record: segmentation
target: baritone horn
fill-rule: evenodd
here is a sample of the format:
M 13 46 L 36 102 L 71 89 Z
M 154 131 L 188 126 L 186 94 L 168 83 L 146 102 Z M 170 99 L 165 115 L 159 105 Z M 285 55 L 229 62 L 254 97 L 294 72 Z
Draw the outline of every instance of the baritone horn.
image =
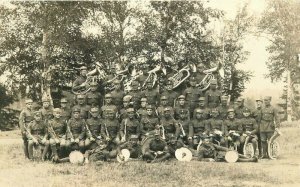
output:
M 190 75 L 190 68 L 188 64 L 187 66 L 186 66 L 181 69 L 174 75 L 168 79 L 168 80 L 172 82 L 173 87 L 172 88 L 174 89 L 183 83 Z

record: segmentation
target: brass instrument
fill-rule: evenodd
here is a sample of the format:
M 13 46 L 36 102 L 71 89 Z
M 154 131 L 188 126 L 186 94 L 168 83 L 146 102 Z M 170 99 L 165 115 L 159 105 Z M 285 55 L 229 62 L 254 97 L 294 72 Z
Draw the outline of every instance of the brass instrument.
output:
M 188 65 L 184 67 L 176 73 L 176 74 L 169 78 L 169 79 L 173 84 L 173 89 L 174 89 L 184 82 L 190 75 L 190 65 Z
M 186 135 L 185 131 L 184 130 L 183 126 L 180 122 L 179 125 L 181 129 L 183 137 L 187 136 Z
M 279 154 L 280 149 L 279 144 L 275 139 L 282 135 L 282 132 L 277 128 L 276 127 L 273 135 L 268 142 L 268 154 L 271 160 L 272 159 L 276 159 L 276 158 Z
M 87 123 L 85 123 L 85 126 L 88 134 L 92 139 L 93 136 L 89 128 Z
M 126 137 L 127 131 L 126 133 L 127 129 L 127 119 L 125 119 L 124 126 L 124 134 L 122 138 L 121 137 L 121 142 L 125 142 L 126 141 Z
M 211 79 L 212 80 L 214 79 L 214 75 L 211 73 L 206 74 L 205 76 L 200 83 L 196 84 L 196 87 L 200 87 L 200 90 L 203 91 L 207 90 L 211 83 Z
M 147 84 L 148 80 L 152 80 L 152 87 L 154 87 L 157 80 L 157 76 L 158 77 L 156 73 L 157 72 L 162 69 L 162 67 L 161 64 L 158 65 L 153 69 L 149 71 L 148 72 L 148 76 L 144 82 L 141 87 L 142 87 L 143 90 L 146 86 L 146 82 Z
M 68 124 L 67 127 L 67 131 L 70 135 L 72 141 L 72 138 L 74 141 L 74 137 Z
M 166 139 L 165 134 L 165 129 L 163 125 L 160 125 L 160 126 L 162 133 L 162 139 L 165 140 Z
M 110 137 L 107 127 L 108 126 L 104 123 L 106 134 L 109 139 L 110 139 Z

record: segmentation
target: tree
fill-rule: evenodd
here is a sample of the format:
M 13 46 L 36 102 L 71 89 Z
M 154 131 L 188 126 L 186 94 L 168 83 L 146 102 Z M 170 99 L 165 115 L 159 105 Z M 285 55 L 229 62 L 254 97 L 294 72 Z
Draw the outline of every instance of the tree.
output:
M 6 129 L 13 125 L 16 125 L 16 115 L 15 111 L 5 108 L 6 107 L 14 101 L 13 96 L 8 94 L 8 92 L 5 87 L 1 84 L 0 85 L 0 122 L 0 128 L 1 130 Z

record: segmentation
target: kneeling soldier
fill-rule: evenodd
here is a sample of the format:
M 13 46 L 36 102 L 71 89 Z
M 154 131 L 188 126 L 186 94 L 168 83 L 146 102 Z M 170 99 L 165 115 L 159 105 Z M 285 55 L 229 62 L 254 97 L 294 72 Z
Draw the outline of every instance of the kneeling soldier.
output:
M 93 149 L 97 147 L 100 143 L 101 139 L 101 121 L 100 117 L 99 108 L 97 107 L 92 107 L 90 110 L 91 118 L 86 121 L 87 126 L 86 127 L 86 136 L 85 145 L 86 149 Z
M 42 120 L 42 114 L 40 111 L 36 111 L 35 113 L 34 111 L 34 120 L 28 125 L 27 130 L 28 145 L 29 159 L 32 160 L 33 160 L 33 148 L 38 148 L 36 147 L 41 146 L 42 153 L 41 157 L 43 161 L 44 160 L 48 150 L 49 146 L 49 142 L 47 139 L 48 135 L 47 130 L 47 128 L 45 124 Z

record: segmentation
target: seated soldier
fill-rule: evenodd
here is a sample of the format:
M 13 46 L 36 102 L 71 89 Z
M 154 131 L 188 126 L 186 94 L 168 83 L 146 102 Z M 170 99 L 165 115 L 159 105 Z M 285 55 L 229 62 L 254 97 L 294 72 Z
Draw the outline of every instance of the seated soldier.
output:
M 228 119 L 227 118 L 227 112 L 229 108 L 228 103 L 227 105 L 228 101 L 228 96 L 224 95 L 222 96 L 221 97 L 221 103 L 219 107 L 218 106 L 219 115 L 220 113 L 219 118 L 219 119 L 224 120 Z
M 206 91 L 205 96 L 206 106 L 210 108 L 215 108 L 219 106 L 221 102 L 221 97 L 222 93 L 221 91 L 217 89 L 217 81 L 216 79 L 212 79 L 210 85 L 210 89 Z
M 228 108 L 228 119 L 224 121 L 224 125 L 225 141 L 228 141 L 228 146 L 229 148 L 233 148 L 238 151 L 239 149 L 240 151 L 240 137 L 242 134 L 242 132 L 240 126 L 242 126 L 240 122 L 240 120 L 236 119 L 235 116 L 234 109 L 230 108 L 229 110 Z
M 160 122 L 163 132 L 163 134 L 160 134 L 165 136 L 161 138 L 165 139 L 167 142 L 169 138 L 170 137 L 180 133 L 180 130 L 178 122 L 174 119 L 172 115 L 172 111 L 171 107 L 166 107 L 164 110 L 164 114 Z
M 153 112 L 154 107 L 151 105 L 147 105 L 146 110 L 147 108 L 147 116 L 146 116 L 141 120 L 140 127 L 142 139 L 152 134 L 158 129 L 159 125 L 159 120 L 154 114 L 154 110 Z
M 247 108 L 244 108 L 243 115 L 245 116 L 241 120 L 242 127 L 241 125 L 240 127 L 243 132 L 243 136 L 241 136 L 240 140 L 242 145 L 244 145 L 245 141 L 247 136 L 249 136 L 249 142 L 253 143 L 254 155 L 256 154 L 256 150 L 258 145 L 258 139 L 257 135 L 258 131 L 258 126 L 256 120 L 249 115 L 251 115 L 251 111 Z
M 225 156 L 227 151 L 230 151 L 230 149 L 212 143 L 211 139 L 209 136 L 205 136 L 203 142 L 200 146 L 198 153 L 198 160 L 201 161 L 206 161 L 210 162 L 215 161 L 223 161 L 225 160 Z M 252 158 L 248 158 L 241 154 L 237 155 L 239 156 L 238 161 L 241 162 L 256 162 L 258 161 L 257 157 Z
M 187 113 L 187 110 L 181 110 L 179 113 L 179 117 L 178 122 L 180 130 L 179 133 L 175 134 L 177 135 L 175 136 L 179 138 L 179 141 L 183 142 L 184 144 L 188 144 L 188 139 L 187 135 L 188 137 L 189 128 L 191 121 L 189 119 L 189 113 Z
M 105 94 L 105 102 L 103 106 L 101 108 L 101 112 L 100 110 L 101 114 L 101 116 L 103 119 L 106 114 L 104 113 L 106 110 L 107 109 L 112 109 L 115 114 L 116 112 L 117 114 L 118 110 L 116 106 L 112 104 L 112 98 L 111 94 Z
M 212 118 L 208 120 L 207 119 L 207 123 L 210 129 L 210 131 L 209 133 L 213 136 L 212 139 L 214 144 L 220 145 L 225 147 L 227 146 L 227 142 L 225 140 L 224 135 L 224 131 L 223 120 L 219 119 L 219 112 L 217 108 L 213 108 L 215 109 L 212 109 L 211 114 Z
M 195 117 L 194 118 L 189 125 L 189 133 L 188 137 L 189 147 L 194 149 L 198 146 L 199 142 L 203 135 L 208 135 L 210 129 L 208 124 L 204 118 L 203 111 L 202 109 L 198 108 L 199 109 L 195 109 L 194 113 Z
M 117 154 L 120 154 L 122 149 L 128 149 L 130 152 L 130 158 L 132 158 L 136 159 L 140 157 L 142 154 L 141 147 L 138 143 L 139 137 L 138 135 L 131 134 L 133 135 L 128 136 L 130 137 L 129 141 L 123 143 L 118 146 L 117 150 Z
M 84 119 L 82 119 L 80 114 L 81 110 L 81 109 L 76 107 L 74 108 L 73 109 L 73 114 L 72 118 L 68 121 L 67 126 L 67 139 L 66 143 L 67 147 L 71 149 L 71 151 L 76 150 L 80 150 L 83 154 L 85 150 L 85 139 L 84 141 L 86 128 L 86 123 Z
M 98 107 L 92 107 L 90 110 L 91 118 L 87 119 L 86 124 L 87 124 L 86 131 L 86 136 L 85 145 L 86 149 L 93 149 L 97 147 L 101 140 L 101 121 Z
M 158 115 L 160 119 L 161 119 L 164 113 L 164 109 L 166 108 L 168 103 L 167 102 L 167 96 L 162 96 L 160 99 L 160 105 L 157 109 Z
M 170 135 L 168 142 L 167 140 L 167 145 L 164 150 L 165 152 L 169 153 L 169 157 L 167 158 L 175 158 L 175 152 L 178 148 L 179 149 L 183 147 L 185 147 L 187 146 L 180 141 L 178 141 L 176 136 L 172 135 L 171 137 Z
M 53 161 L 57 161 L 60 158 L 67 156 L 66 137 L 66 123 L 62 117 L 61 116 L 61 111 L 58 107 L 53 110 L 54 114 L 54 118 L 48 122 L 48 130 L 50 138 L 50 144 L 52 153 L 52 157 Z
M 127 116 L 126 118 L 122 120 L 121 124 L 120 129 L 121 142 L 124 142 L 128 140 L 131 135 L 137 135 L 139 138 L 140 134 L 140 127 L 139 122 L 135 117 L 135 113 L 134 109 L 130 107 L 130 108 L 127 109 Z
M 141 97 L 141 107 L 138 109 L 137 114 L 139 118 L 140 121 L 143 117 L 147 116 L 147 112 L 146 108 L 147 104 L 147 98 L 143 97 L 142 99 Z
M 143 159 L 147 161 L 148 163 L 153 162 L 151 163 L 163 161 L 170 157 L 170 154 L 165 151 L 166 143 L 166 142 L 161 139 L 159 133 L 155 133 L 155 137 L 154 139 L 150 141 L 149 146 L 146 150 L 144 156 L 143 154 Z
M 178 98 L 178 105 L 176 105 L 176 107 L 174 109 L 174 117 L 175 119 L 179 119 L 180 111 L 185 110 L 186 114 L 187 112 L 188 118 L 190 118 L 190 114 L 189 107 L 185 100 L 185 96 L 184 95 L 180 95 Z
M 42 114 L 40 111 L 36 111 L 35 113 L 34 111 L 34 120 L 30 122 L 27 128 L 27 133 L 26 133 L 28 141 L 28 147 L 29 159 L 31 160 L 35 159 L 33 157 L 33 148 L 38 148 L 36 147 L 40 146 L 42 153 L 41 157 L 43 161 L 44 160 L 48 150 L 49 146 L 49 142 L 47 139 L 48 135 L 47 131 L 47 127 L 45 123 L 43 122 L 42 118 Z
M 101 104 L 102 106 L 102 95 L 97 91 L 98 85 L 98 83 L 96 82 L 92 82 L 90 85 L 90 90 L 86 95 L 87 100 L 87 104 L 90 106 L 100 107 Z
M 124 95 L 123 102 L 123 107 L 121 108 L 119 113 L 120 115 L 118 116 L 119 120 L 120 121 L 121 121 L 129 116 L 127 114 L 127 109 L 131 107 L 132 107 L 132 96 L 130 95 L 126 95 L 125 97 Z
M 206 108 L 205 101 L 205 97 L 199 97 L 198 102 L 198 107 L 194 110 L 199 109 L 201 109 L 203 112 L 203 116 L 205 120 L 210 118 L 210 110 L 207 106 Z

